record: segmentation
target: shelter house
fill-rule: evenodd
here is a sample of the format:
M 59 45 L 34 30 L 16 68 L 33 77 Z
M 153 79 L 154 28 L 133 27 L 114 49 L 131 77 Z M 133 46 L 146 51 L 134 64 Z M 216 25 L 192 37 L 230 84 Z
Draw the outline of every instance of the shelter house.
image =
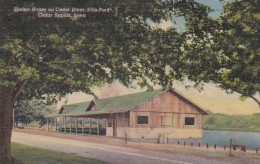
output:
M 68 105 L 63 105 L 59 111 L 46 116 L 48 124 L 48 130 L 65 133 L 86 134 L 90 134 L 120 137 L 126 137 L 130 139 L 144 139 L 157 140 L 162 136 L 172 139 L 197 138 L 202 138 L 202 116 L 208 114 L 205 110 L 186 98 L 174 89 L 164 90 L 160 89 L 149 92 L 145 92 L 126 95 L 101 99 L 95 99 L 91 101 Z

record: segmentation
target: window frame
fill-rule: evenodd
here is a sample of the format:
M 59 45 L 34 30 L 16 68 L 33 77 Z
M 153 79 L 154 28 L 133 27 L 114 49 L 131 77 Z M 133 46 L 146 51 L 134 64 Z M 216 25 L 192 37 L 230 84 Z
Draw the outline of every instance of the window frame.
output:
M 173 126 L 173 117 L 171 116 L 161 116 L 161 126 Z M 164 124 L 163 125 L 163 121 L 164 123 L 163 118 L 165 118 L 168 117 L 171 119 L 171 124 L 168 125 Z
M 137 122 L 135 122 L 139 125 L 148 125 L 149 123 L 149 117 L 147 116 L 142 116 L 144 115 L 140 116 L 142 115 L 138 116 L 137 117 Z M 140 120 L 138 119 L 142 117 L 148 119 L 144 121 L 147 121 L 147 123 L 145 122 L 139 122 Z
M 184 122 L 185 126 L 194 126 L 195 124 L 195 117 L 185 117 L 185 118 Z M 191 119 L 193 120 L 188 120 Z M 187 120 L 186 121 L 186 119 L 187 119 Z M 190 124 L 190 122 L 191 122 L 191 123 Z

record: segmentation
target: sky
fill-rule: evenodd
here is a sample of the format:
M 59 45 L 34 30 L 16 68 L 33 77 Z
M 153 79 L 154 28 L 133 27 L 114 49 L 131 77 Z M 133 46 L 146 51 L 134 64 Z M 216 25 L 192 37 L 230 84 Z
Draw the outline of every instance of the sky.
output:
M 212 8 L 210 9 L 213 9 L 213 12 L 210 12 L 209 15 L 210 16 L 213 18 L 218 18 L 221 14 L 223 11 L 223 3 L 222 3 L 218 0 L 195 0 L 198 2 L 208 6 Z M 176 24 L 170 21 L 162 21 L 158 26 L 161 28 L 166 30 L 168 28 L 175 26 L 179 32 L 181 32 L 185 31 L 184 20 L 184 18 L 182 17 L 176 17 L 174 18 L 173 18 L 176 23 Z M 156 25 L 150 22 L 151 26 L 156 26 Z
M 204 4 L 211 7 L 214 11 L 215 12 L 211 12 L 210 15 L 211 17 L 216 18 L 220 16 L 223 11 L 223 4 L 218 0 L 197 0 L 197 2 Z
M 194 102 L 206 109 L 214 113 L 221 113 L 233 115 L 248 114 L 259 113 L 260 110 L 256 102 L 249 98 L 244 101 L 239 100 L 240 95 L 236 93 L 230 94 L 226 94 L 226 92 L 218 88 L 213 84 L 206 84 L 203 91 L 201 93 L 195 89 L 187 89 L 184 87 L 190 83 L 188 82 L 180 83 L 182 82 L 176 82 L 173 87 Z M 114 83 L 110 85 L 106 85 L 100 88 L 96 87 L 92 89 L 94 93 L 101 98 L 122 95 L 140 92 L 145 91 L 145 89 L 141 89 L 140 87 L 136 86 L 136 88 L 127 88 L 122 85 L 118 82 L 114 82 Z M 57 105 L 58 110 L 67 100 L 67 104 L 82 102 L 92 100 L 94 96 L 87 95 L 83 93 L 73 93 L 60 101 Z M 215 11 L 209 14 L 214 18 L 219 17 L 223 11 L 222 3 L 219 2 L 219 0 L 196 0 L 199 2 L 208 5 Z M 160 28 L 166 29 L 175 25 L 171 22 L 164 21 L 159 24 Z M 183 19 L 181 18 L 176 19 L 176 20 L 179 31 L 184 31 Z M 157 85 L 155 88 L 159 88 Z

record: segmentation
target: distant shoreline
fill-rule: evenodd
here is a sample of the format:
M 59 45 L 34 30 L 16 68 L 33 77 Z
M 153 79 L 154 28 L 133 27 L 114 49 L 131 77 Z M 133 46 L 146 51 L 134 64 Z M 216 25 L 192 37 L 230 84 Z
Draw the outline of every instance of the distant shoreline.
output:
M 253 132 L 260 132 L 260 114 L 246 115 L 236 115 L 230 116 L 232 115 L 218 114 L 211 114 L 213 115 L 204 116 L 203 119 L 203 130 L 213 130 L 230 131 L 234 131 Z

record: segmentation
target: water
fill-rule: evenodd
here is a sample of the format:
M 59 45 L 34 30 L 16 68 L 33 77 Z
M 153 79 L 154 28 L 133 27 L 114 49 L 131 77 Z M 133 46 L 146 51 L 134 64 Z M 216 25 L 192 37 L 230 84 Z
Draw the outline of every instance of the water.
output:
M 214 145 L 215 143 L 218 147 L 219 146 L 223 147 L 224 145 L 229 146 L 231 137 L 232 139 L 232 144 L 245 145 L 246 145 L 247 149 L 253 149 L 260 148 L 260 132 L 250 132 L 236 131 L 232 131 L 214 130 L 203 130 L 203 133 L 202 144 L 205 145 L 208 143 L 210 145 Z

